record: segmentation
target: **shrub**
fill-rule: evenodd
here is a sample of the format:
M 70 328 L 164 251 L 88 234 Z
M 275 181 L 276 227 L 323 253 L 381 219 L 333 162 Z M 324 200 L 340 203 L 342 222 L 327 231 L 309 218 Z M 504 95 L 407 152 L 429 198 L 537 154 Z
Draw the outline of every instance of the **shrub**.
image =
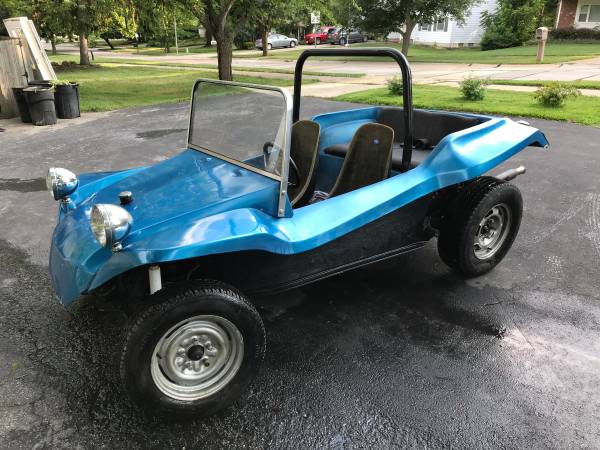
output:
M 389 89 L 390 94 L 401 96 L 403 95 L 403 86 L 402 77 L 397 75 L 387 81 L 388 91 Z
M 508 32 L 501 32 L 494 30 L 487 30 L 481 40 L 480 46 L 483 51 L 487 50 L 491 50 L 507 48 L 521 46 L 522 44 L 521 40 L 515 35 Z
M 463 79 L 460 83 L 459 88 L 464 98 L 471 101 L 483 100 L 485 96 L 486 91 L 486 87 L 490 82 L 486 79 L 478 77 L 470 76 Z
M 571 27 L 567 28 L 563 28 L 551 30 L 549 33 L 549 38 L 557 40 L 600 40 L 600 27 L 595 27 L 594 29 L 586 28 L 580 28 Z
M 534 93 L 534 97 L 541 105 L 554 108 L 563 106 L 565 102 L 568 98 L 580 95 L 580 92 L 574 87 L 563 83 L 553 82 L 541 87 Z

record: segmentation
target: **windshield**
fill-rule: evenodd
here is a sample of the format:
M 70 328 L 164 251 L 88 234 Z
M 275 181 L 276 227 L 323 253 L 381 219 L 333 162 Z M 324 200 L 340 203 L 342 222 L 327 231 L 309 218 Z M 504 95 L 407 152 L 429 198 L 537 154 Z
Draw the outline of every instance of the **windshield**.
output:
M 188 144 L 201 151 L 206 151 L 233 162 L 272 177 L 280 179 L 284 173 L 285 153 L 286 144 L 289 139 L 291 116 L 288 112 L 290 107 L 287 96 L 279 89 L 242 84 L 230 83 L 208 80 L 198 80 L 193 95 Z

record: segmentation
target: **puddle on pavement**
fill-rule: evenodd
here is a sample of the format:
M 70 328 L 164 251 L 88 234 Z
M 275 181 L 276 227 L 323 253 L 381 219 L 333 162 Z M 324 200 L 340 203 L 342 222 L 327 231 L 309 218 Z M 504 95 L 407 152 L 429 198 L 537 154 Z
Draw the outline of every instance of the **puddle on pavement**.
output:
M 184 132 L 188 130 L 183 128 L 179 129 L 163 129 L 140 132 L 136 134 L 136 138 L 145 139 L 154 139 L 181 132 Z
M 5 179 L 0 179 L 0 191 L 4 190 L 7 191 L 27 192 L 31 192 L 46 191 L 46 182 L 45 178 L 26 179 L 24 180 L 16 178 L 9 178 Z

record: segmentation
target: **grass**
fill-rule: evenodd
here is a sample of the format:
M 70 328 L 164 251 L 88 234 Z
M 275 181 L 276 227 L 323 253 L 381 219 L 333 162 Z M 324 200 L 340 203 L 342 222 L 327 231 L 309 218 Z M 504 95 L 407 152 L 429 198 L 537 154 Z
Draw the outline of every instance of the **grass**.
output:
M 60 79 L 76 81 L 80 84 L 81 107 L 83 111 L 104 111 L 117 109 L 166 103 L 189 101 L 194 81 L 198 78 L 216 78 L 216 72 L 167 69 L 158 70 L 151 68 L 114 66 L 109 64 L 65 71 L 58 73 Z M 288 86 L 292 84 L 292 80 L 251 76 L 236 75 L 234 80 L 250 83 L 280 86 Z M 213 94 L 219 94 L 218 89 Z
M 451 49 L 418 45 L 412 45 L 409 50 L 409 61 L 414 62 L 428 62 L 478 64 L 535 64 L 537 45 L 532 45 L 496 50 L 482 51 L 478 48 L 455 48 Z M 546 46 L 544 63 L 555 63 L 590 58 L 600 55 L 600 42 L 577 42 L 549 41 Z M 301 47 L 299 50 L 280 52 L 274 51 L 266 58 L 289 60 L 296 60 L 303 50 Z M 391 47 L 401 49 L 401 45 L 392 43 L 367 43 L 365 44 L 355 44 L 350 47 Z M 350 60 L 350 58 L 332 57 L 320 59 L 341 60 Z M 372 60 L 376 58 L 366 59 L 358 56 L 352 60 Z M 383 56 L 384 61 L 390 59 Z M 243 57 L 257 57 L 248 55 Z M 237 54 L 236 58 L 242 57 Z
M 501 85 L 524 86 L 532 86 L 536 87 L 548 85 L 548 84 L 553 82 L 549 80 L 490 80 L 490 84 Z M 565 85 L 572 86 L 578 89 L 585 89 L 600 90 L 600 81 L 588 80 L 580 80 L 578 81 L 561 81 L 560 83 Z
M 129 65 L 156 66 L 179 67 L 189 68 L 212 69 L 217 70 L 218 66 L 215 64 L 193 64 L 153 61 L 148 61 L 144 60 L 106 57 L 95 55 L 94 63 L 109 63 Z M 285 74 L 294 75 L 294 69 L 267 68 L 255 67 L 233 66 L 234 72 L 247 72 L 266 73 Z M 361 73 L 340 73 L 313 71 L 303 71 L 303 75 L 329 77 L 352 78 L 358 78 L 363 77 L 367 74 Z M 79 62 L 79 56 L 67 54 L 59 54 L 55 55 L 48 55 L 51 61 L 59 63 L 64 61 Z
M 457 88 L 443 86 L 413 85 L 414 106 L 420 108 L 506 115 L 522 117 L 531 117 L 579 123 L 587 125 L 600 126 L 600 98 L 583 96 L 568 100 L 564 107 L 557 108 L 550 108 L 542 106 L 535 101 L 532 94 L 528 93 L 494 90 L 488 90 L 485 99 L 481 101 L 470 101 L 463 99 Z M 402 104 L 402 98 L 389 93 L 386 87 L 337 96 L 335 100 L 359 103 L 396 106 Z

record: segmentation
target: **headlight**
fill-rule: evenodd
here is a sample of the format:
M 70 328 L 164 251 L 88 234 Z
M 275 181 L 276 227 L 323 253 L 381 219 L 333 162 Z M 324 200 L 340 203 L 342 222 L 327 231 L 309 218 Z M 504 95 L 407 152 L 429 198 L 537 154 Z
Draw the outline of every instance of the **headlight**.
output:
M 64 198 L 74 192 L 77 187 L 79 182 L 75 174 L 68 170 L 63 168 L 49 168 L 46 180 L 47 189 L 48 189 L 55 200 L 59 200 Z
M 132 222 L 132 218 L 129 212 L 123 208 L 119 206 L 111 204 L 98 204 L 93 206 L 91 214 L 91 228 L 94 235 L 98 242 L 103 246 L 109 248 L 120 242 L 128 233 Z

